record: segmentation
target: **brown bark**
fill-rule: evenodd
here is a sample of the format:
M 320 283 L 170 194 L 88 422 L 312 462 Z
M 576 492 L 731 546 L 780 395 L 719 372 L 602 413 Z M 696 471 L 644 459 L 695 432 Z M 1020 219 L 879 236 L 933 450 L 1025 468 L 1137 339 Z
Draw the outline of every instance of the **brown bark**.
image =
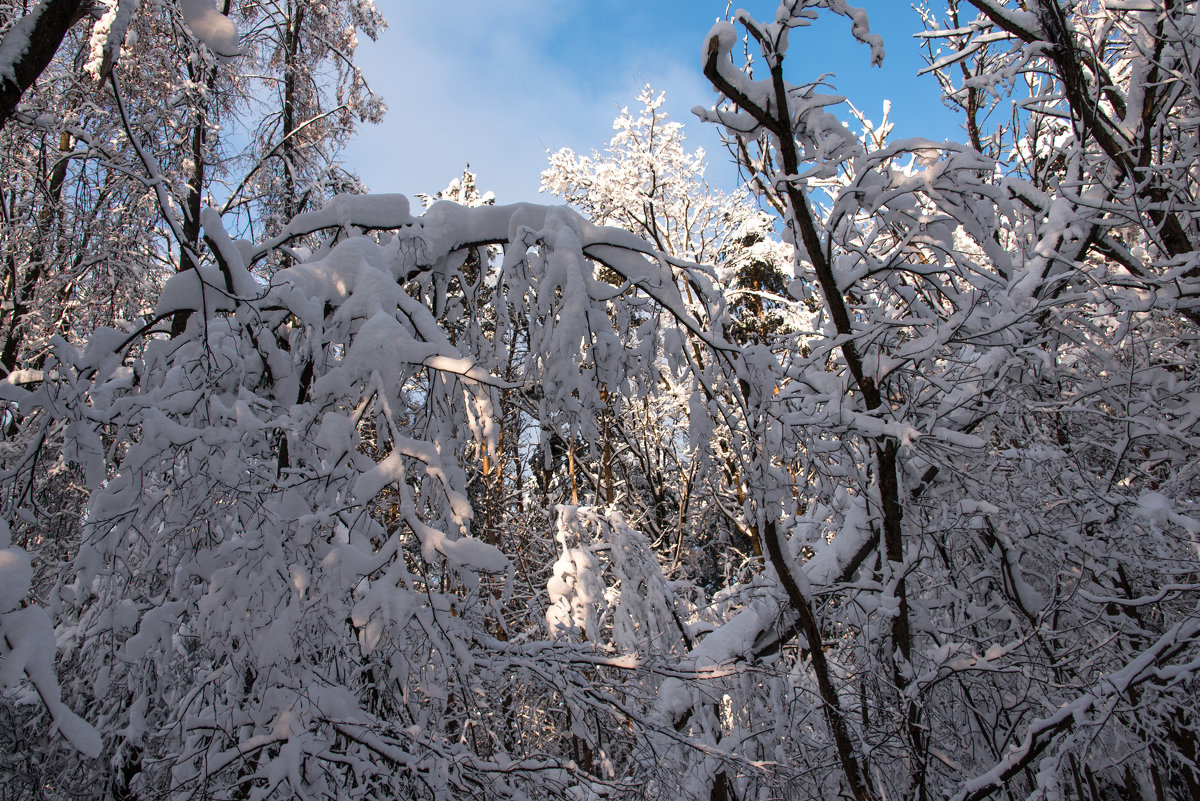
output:
M 873 377 L 867 374 L 855 340 L 849 303 L 839 287 L 830 260 L 831 244 L 822 241 L 804 190 L 798 182 L 787 181 L 783 190 L 793 217 L 789 222 L 812 266 L 829 315 L 839 335 L 844 338 L 840 348 L 848 369 L 861 394 L 867 412 L 883 407 L 884 397 Z M 720 50 L 712 41 L 703 72 L 720 92 L 757 120 L 778 142 L 781 175 L 800 175 L 800 158 L 792 128 L 791 112 L 780 58 L 767 58 L 774 95 L 772 107 L 764 110 L 721 76 L 717 61 Z M 898 569 L 903 569 L 902 506 L 899 495 L 898 448 L 894 440 L 881 437 L 874 442 L 875 463 L 882 516 L 882 539 L 886 558 Z M 818 665 L 824 663 L 823 653 L 818 657 L 819 643 L 811 640 L 809 618 L 816 636 L 820 636 L 806 599 L 787 585 L 795 585 L 775 536 L 772 522 L 764 535 L 770 556 L 794 606 L 813 655 L 813 667 L 821 684 Z M 913 700 L 905 705 L 906 733 L 913 763 L 912 785 L 918 797 L 924 797 L 923 741 L 919 705 Z M 911 634 L 905 581 L 902 575 L 894 586 L 899 608 L 892 624 L 893 646 L 907 662 L 911 655 Z M 844 771 L 853 789 L 860 767 L 838 743 Z M 748 31 L 763 47 L 764 56 L 770 56 L 771 47 L 758 30 L 748 25 Z M 893 678 L 901 692 L 908 683 L 901 665 L 894 665 Z M 844 722 L 830 718 L 835 740 L 845 736 Z M 822 688 L 822 697 L 830 706 L 830 700 Z M 834 703 L 837 694 L 830 688 Z
M 831 668 L 826 660 L 822 635 L 811 605 L 793 576 L 774 521 L 768 518 L 762 530 L 769 559 L 783 585 L 793 609 L 798 613 L 801 630 L 806 640 L 811 663 L 823 704 L 826 721 L 833 737 L 842 769 L 851 793 L 856 801 L 868 801 L 875 797 L 860 766 L 836 689 L 833 684 Z

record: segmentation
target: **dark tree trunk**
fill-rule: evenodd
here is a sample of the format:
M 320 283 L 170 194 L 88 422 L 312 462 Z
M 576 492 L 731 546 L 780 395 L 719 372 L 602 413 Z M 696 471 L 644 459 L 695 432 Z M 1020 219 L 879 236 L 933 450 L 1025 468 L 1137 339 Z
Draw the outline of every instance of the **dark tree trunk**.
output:
M 9 120 L 24 93 L 30 88 L 49 64 L 69 29 L 83 17 L 87 5 L 81 0 L 44 0 L 4 35 L 4 44 L 12 37 L 27 37 L 27 45 L 22 56 L 14 65 L 13 75 L 0 75 L 0 129 Z M 30 24 L 24 24 L 33 17 Z

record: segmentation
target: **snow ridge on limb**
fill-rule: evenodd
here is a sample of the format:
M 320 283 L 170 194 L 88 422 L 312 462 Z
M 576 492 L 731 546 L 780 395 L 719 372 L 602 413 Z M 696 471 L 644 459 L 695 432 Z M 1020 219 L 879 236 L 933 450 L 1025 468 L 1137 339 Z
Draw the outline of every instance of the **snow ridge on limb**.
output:
M 705 636 L 680 662 L 680 667 L 700 671 L 704 669 L 720 671 L 773 654 L 783 644 L 799 635 L 795 611 L 782 606 L 779 598 L 766 597 L 751 604 Z M 820 531 L 805 531 L 805 521 L 798 521 L 793 535 L 792 551 L 804 546 L 815 547 L 815 553 L 799 569 L 810 594 L 818 595 L 852 581 L 865 560 L 876 548 L 876 538 L 860 518 L 851 518 L 846 526 L 828 541 Z M 656 711 L 673 725 L 678 725 L 691 711 L 698 699 L 679 680 L 668 679 L 660 688 Z M 810 515 L 808 526 L 819 528 L 818 522 Z
M 991 770 L 964 783 L 951 801 L 980 801 L 1005 786 L 1013 776 L 1025 769 L 1055 743 L 1056 735 L 1071 728 L 1094 724 L 1088 717 L 1098 706 L 1105 705 L 1114 694 L 1123 695 L 1139 685 L 1152 681 L 1166 687 L 1193 682 L 1200 669 L 1200 653 L 1197 648 L 1200 638 L 1200 609 L 1192 617 L 1176 625 L 1123 668 L 1101 678 L 1095 691 L 1085 694 L 1062 706 L 1051 715 L 1033 721 L 1026 729 L 1024 735 Z M 1181 663 L 1169 664 L 1180 657 L 1185 657 Z
M 99 756 L 102 746 L 100 733 L 63 703 L 58 679 L 55 672 L 56 645 L 54 627 L 44 608 L 24 603 L 34 577 L 29 554 L 23 549 L 13 545 L 7 521 L 0 520 L 0 687 L 7 691 L 20 690 L 26 681 L 50 715 L 54 728 L 75 749 L 90 759 Z
M 777 9 L 775 24 L 790 28 L 807 26 L 811 20 L 816 18 L 818 9 L 825 9 L 846 17 L 851 20 L 851 33 L 860 43 L 868 45 L 870 49 L 870 61 L 873 66 L 882 66 L 885 56 L 884 42 L 880 35 L 871 33 L 868 16 L 862 8 L 853 6 L 842 0 L 783 0 Z M 739 10 L 735 16 L 739 22 L 751 19 L 747 13 Z M 781 57 L 786 51 L 786 39 L 782 39 L 782 48 L 776 49 Z
M 133 15 L 140 4 L 140 0 L 109 0 L 104 11 L 93 27 L 90 44 L 90 59 L 84 66 L 84 70 L 102 81 L 106 79 L 117 61 Z

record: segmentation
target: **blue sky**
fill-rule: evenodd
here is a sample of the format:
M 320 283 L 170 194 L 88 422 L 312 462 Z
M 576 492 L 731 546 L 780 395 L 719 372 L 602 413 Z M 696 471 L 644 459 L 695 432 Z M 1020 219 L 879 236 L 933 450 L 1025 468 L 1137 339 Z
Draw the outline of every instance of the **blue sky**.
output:
M 459 0 L 441 4 L 416 0 L 376 0 L 390 27 L 377 43 L 362 42 L 358 59 L 373 90 L 383 95 L 390 109 L 384 123 L 364 129 L 346 155 L 349 164 L 375 192 L 428 193 L 443 188 L 469 161 L 482 189 L 495 191 L 499 202 L 548 201 L 537 190 L 547 151 L 567 146 L 582 154 L 603 147 L 612 135 L 611 124 L 621 106 L 632 104 L 643 82 L 667 93 L 667 113 L 685 124 L 689 148 L 704 147 L 708 155 L 710 181 L 731 188 L 737 176 L 715 132 L 692 117 L 690 108 L 713 103 L 714 94 L 700 72 L 700 48 L 712 23 L 726 14 L 726 0 Z M 814 27 L 793 32 L 788 60 L 790 79 L 800 83 L 831 71 L 836 89 L 873 119 L 878 119 L 884 98 L 890 99 L 897 137 L 960 138 L 955 117 L 942 106 L 933 78 L 916 76 L 923 63 L 914 33 L 922 28 L 918 15 L 904 0 L 857 0 L 870 16 L 872 31 L 883 34 L 888 54 L 882 69 L 868 66 L 869 51 L 850 36 L 848 19 L 824 12 Z M 742 6 L 759 18 L 773 18 L 776 3 L 771 0 L 743 0 Z

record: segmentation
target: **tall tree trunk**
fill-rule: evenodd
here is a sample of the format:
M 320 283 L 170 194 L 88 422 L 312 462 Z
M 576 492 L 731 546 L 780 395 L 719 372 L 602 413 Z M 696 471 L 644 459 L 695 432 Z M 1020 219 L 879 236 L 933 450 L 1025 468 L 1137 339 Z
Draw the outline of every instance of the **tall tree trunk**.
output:
M 296 166 L 298 154 L 295 138 L 299 53 L 302 27 L 304 20 L 304 3 L 288 3 L 290 15 L 285 35 L 284 74 L 284 103 L 282 111 L 281 151 L 283 160 L 284 199 L 283 208 L 285 222 L 300 212 L 297 187 Z
M 0 352 L 0 367 L 6 376 L 17 366 L 26 331 L 25 327 L 26 319 L 31 309 L 30 303 L 46 271 L 47 261 L 48 240 L 55 220 L 59 213 L 59 204 L 69 161 L 66 155 L 71 149 L 71 138 L 65 133 L 60 136 L 59 157 L 50 171 L 46 187 L 44 204 L 36 216 L 36 236 L 25 275 L 18 285 L 15 260 L 10 260 L 10 281 L 12 308 L 7 321 L 4 345 Z
M 191 138 L 190 156 L 192 161 L 192 171 L 188 178 L 182 230 L 184 240 L 180 244 L 179 272 L 197 268 L 201 226 L 200 218 L 206 179 L 206 146 L 209 128 L 209 104 L 216 88 L 219 69 L 212 67 L 204 78 L 206 86 L 205 103 L 196 109 Z M 171 334 L 172 338 L 182 335 L 191 312 L 182 309 L 172 316 Z M 231 0 L 225 0 L 221 14 L 228 16 L 231 9 Z M 189 77 L 196 81 L 201 77 L 189 66 Z

